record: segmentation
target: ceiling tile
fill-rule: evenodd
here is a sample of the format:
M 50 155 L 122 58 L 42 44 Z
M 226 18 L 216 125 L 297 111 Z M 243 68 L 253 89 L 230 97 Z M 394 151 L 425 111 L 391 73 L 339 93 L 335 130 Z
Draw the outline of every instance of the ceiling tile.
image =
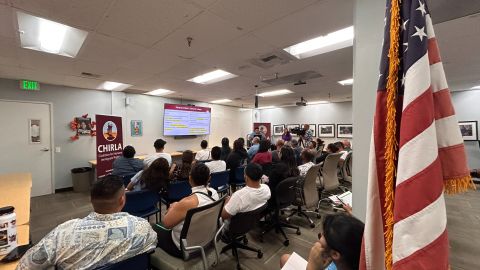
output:
M 16 38 L 16 32 L 15 32 L 17 28 L 15 21 L 14 21 L 16 17 L 12 16 L 13 14 L 13 10 L 11 7 L 4 5 L 0 5 L 0 38 Z
M 86 78 L 75 76 L 65 76 L 64 79 L 64 84 L 68 86 L 81 88 L 90 89 L 97 89 L 102 85 L 104 81 L 94 79 Z
M 209 8 L 210 11 L 227 20 L 233 24 L 246 30 L 252 30 L 267 24 L 317 1 L 315 0 L 297 0 L 293 1 L 289 0 L 264 0 L 260 1 L 256 0 L 244 0 L 240 1 L 236 0 L 223 0 L 216 3 Z
M 163 38 L 175 29 L 193 18 L 201 12 L 201 9 L 189 3 L 182 1 L 152 0 L 117 0 L 109 11 L 108 15 L 98 28 L 97 31 L 106 35 L 114 37 L 147 47 L 151 47 L 155 43 Z
M 120 66 L 137 70 L 143 72 L 154 73 L 158 73 L 163 72 L 181 63 L 186 60 L 179 57 L 173 53 L 168 52 L 164 51 L 154 50 L 145 50 L 139 57 L 133 60 L 124 63 Z
M 33 15 L 39 16 L 63 23 L 73 27 L 81 28 L 87 30 L 93 30 L 99 24 L 108 8 L 114 0 L 71 0 L 67 1 L 63 0 L 37 0 L 33 1 L 29 0 L 12 0 L 12 5 L 15 7 Z
M 19 62 L 21 67 L 33 70 L 43 71 L 47 71 L 51 73 L 66 74 L 71 74 L 73 71 L 73 65 L 75 60 L 72 58 L 51 54 L 41 52 L 33 50 L 25 49 L 18 49 Z
M 221 0 L 189 0 L 194 4 L 200 6 L 202 8 L 207 8 L 211 6 L 213 4 Z
M 80 76 L 82 72 L 93 73 L 91 74 L 103 76 L 115 73 L 116 67 L 110 63 L 106 62 L 97 62 L 81 60 L 76 60 L 73 66 L 73 73 L 68 75 L 76 76 Z
M 185 60 L 185 61 L 169 70 L 165 72 L 158 74 L 162 77 L 179 79 L 180 80 L 187 80 L 202 74 L 215 70 L 215 67 L 206 65 L 196 61 L 192 60 Z M 188 82 L 190 84 L 196 85 L 197 84 Z
M 157 49 L 185 58 L 192 58 L 207 50 L 216 48 L 233 39 L 243 34 L 243 33 L 228 22 L 208 12 L 204 12 L 189 22 L 182 26 L 163 40 L 154 46 Z M 191 37 L 192 39 L 190 46 L 188 44 L 187 37 Z
M 0 63 L 3 65 L 8 65 L 19 66 L 18 60 L 18 56 L 17 51 L 18 51 L 18 47 L 15 40 L 12 38 L 8 38 L 4 37 L 6 38 L 0 38 Z
M 349 0 L 325 0 L 310 6 L 261 28 L 254 31 L 253 34 L 259 38 L 281 49 L 306 40 L 322 35 L 353 25 L 353 1 Z
M 133 85 L 154 75 L 153 73 L 148 73 L 134 69 L 120 68 L 113 73 L 114 74 L 103 76 L 102 79 L 106 81 L 112 81 L 124 83 L 131 84 Z
M 146 50 L 142 47 L 123 41 L 103 35 L 99 34 L 89 34 L 85 43 L 76 58 L 83 60 L 87 60 L 95 62 L 100 62 L 109 63 L 112 65 L 119 65 L 128 61 L 131 61 L 137 57 Z

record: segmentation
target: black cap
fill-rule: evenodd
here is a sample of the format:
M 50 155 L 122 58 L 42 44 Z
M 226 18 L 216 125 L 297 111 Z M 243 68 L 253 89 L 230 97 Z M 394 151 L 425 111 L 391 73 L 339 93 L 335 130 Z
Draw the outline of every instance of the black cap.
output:
M 2 215 L 9 214 L 14 212 L 14 207 L 12 206 L 7 206 L 5 207 L 1 207 L 0 210 L 0 215 Z
M 155 149 L 159 149 L 164 148 L 164 147 L 167 142 L 165 140 L 161 139 L 157 139 L 154 143 L 154 145 Z

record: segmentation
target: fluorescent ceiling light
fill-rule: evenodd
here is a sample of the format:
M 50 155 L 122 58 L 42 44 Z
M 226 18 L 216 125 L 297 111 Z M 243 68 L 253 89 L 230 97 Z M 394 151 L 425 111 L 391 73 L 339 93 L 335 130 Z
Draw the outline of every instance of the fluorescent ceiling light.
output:
M 325 36 L 317 37 L 294 45 L 283 49 L 284 50 L 299 59 L 302 59 L 321 54 L 329 52 L 348 47 L 353 45 L 354 32 L 354 28 L 355 27 L 352 26 L 330 33 Z
M 475 86 L 469 89 L 474 90 L 479 90 L 480 89 L 480 85 L 476 85 L 478 86 Z
M 166 89 L 158 89 L 148 92 L 144 93 L 144 94 L 157 96 L 161 96 L 170 94 L 174 92 L 175 91 L 173 91 Z
M 220 69 L 216 69 L 218 70 L 215 70 L 187 80 L 188 81 L 200 84 L 210 84 L 233 78 L 238 76 Z
M 225 103 L 232 102 L 232 100 L 228 99 L 218 99 L 220 100 L 216 100 L 209 102 L 212 103 Z
M 114 91 L 121 91 L 130 87 L 132 85 L 128 84 L 119 83 L 117 82 L 107 81 L 103 83 L 100 88 L 105 90 Z
M 338 81 L 338 83 L 344 86 L 348 85 L 352 85 L 354 80 L 352 79 L 354 78 L 349 78 L 351 79 L 347 79 L 340 81 Z
M 20 33 L 20 44 L 22 48 L 30 49 L 74 58 L 82 46 L 88 34 L 88 32 L 78 29 L 56 22 L 17 11 L 18 28 Z
M 256 108 L 257 109 L 272 109 L 276 107 L 274 106 L 265 106 Z
M 258 96 L 263 97 L 277 96 L 282 95 L 293 93 L 293 91 L 286 89 L 280 89 L 282 90 L 278 90 L 270 91 L 258 94 Z
M 330 103 L 327 101 L 323 101 L 319 100 L 321 101 L 315 101 L 307 102 L 307 105 L 323 104 Z

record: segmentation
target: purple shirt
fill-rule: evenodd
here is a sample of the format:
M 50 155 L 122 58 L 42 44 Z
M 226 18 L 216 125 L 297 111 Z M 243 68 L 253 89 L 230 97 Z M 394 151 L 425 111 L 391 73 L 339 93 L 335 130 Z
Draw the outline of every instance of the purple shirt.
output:
M 284 140 L 286 142 L 291 141 L 292 137 L 291 133 L 289 132 L 288 132 L 285 134 L 286 133 L 282 134 L 282 140 Z

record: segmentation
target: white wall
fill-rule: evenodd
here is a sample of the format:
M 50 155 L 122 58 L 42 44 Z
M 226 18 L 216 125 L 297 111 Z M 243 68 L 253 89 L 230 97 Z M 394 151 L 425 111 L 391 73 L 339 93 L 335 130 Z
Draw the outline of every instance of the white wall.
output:
M 452 92 L 452 98 L 455 109 L 456 114 L 458 121 L 477 121 L 480 125 L 480 90 L 473 90 L 471 91 Z M 464 143 L 466 149 L 469 166 L 472 169 L 480 168 L 480 151 L 479 142 L 471 141 L 467 141 Z
M 19 84 L 17 80 L 0 79 L 0 99 L 45 102 L 51 102 L 53 106 L 53 114 L 54 146 L 61 147 L 61 153 L 54 153 L 55 173 L 55 189 L 63 188 L 72 186 L 70 172 L 70 168 L 88 166 L 87 160 L 95 159 L 95 150 L 96 144 L 95 139 L 88 136 L 83 136 L 78 140 L 72 143 L 68 138 L 75 134 L 69 127 L 69 122 L 75 117 L 87 113 L 93 118 L 97 114 L 115 115 L 123 117 L 124 143 L 133 145 L 139 153 L 153 153 L 153 143 L 155 139 L 163 137 L 163 103 L 179 103 L 179 101 L 165 98 L 115 92 L 79 89 L 75 88 L 42 84 L 39 92 L 28 92 L 19 90 Z M 251 128 L 251 111 L 242 112 L 238 108 L 194 102 L 187 102 L 201 106 L 207 106 L 212 108 L 211 135 L 189 139 L 174 140 L 173 137 L 167 137 L 166 151 L 172 151 L 190 149 L 198 151 L 201 139 L 208 139 L 211 146 L 219 145 L 222 137 L 229 137 L 231 141 L 245 134 Z M 144 133 L 142 137 L 130 137 L 130 120 L 142 120 L 144 125 Z M 131 98 L 132 104 L 125 107 L 125 100 L 127 96 Z
M 297 106 L 268 109 L 259 110 L 259 122 L 269 122 L 273 125 L 286 124 L 316 124 L 317 133 L 318 135 L 318 124 L 352 124 L 352 102 L 341 102 L 337 103 L 320 104 L 297 107 Z M 321 138 L 327 143 L 337 141 L 340 139 L 332 138 Z M 277 140 L 277 137 L 273 138 Z

